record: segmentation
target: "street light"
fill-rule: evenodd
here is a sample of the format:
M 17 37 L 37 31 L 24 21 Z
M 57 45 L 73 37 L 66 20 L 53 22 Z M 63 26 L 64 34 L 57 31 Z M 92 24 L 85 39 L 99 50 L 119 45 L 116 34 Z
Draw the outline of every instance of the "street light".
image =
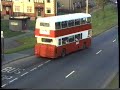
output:
M 4 40 L 3 31 L 1 31 L 1 44 L 2 56 L 2 60 L 4 60 Z

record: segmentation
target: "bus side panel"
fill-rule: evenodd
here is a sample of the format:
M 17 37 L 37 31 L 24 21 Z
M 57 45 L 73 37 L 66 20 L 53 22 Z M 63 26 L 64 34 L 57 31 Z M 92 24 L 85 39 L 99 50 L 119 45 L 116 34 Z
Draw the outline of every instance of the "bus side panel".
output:
M 80 49 L 81 47 L 82 49 L 81 45 L 82 47 L 82 43 L 80 41 L 79 44 L 76 45 L 76 42 L 68 44 L 67 45 L 61 46 L 57 48 L 57 58 L 59 55 L 60 57 L 64 48 L 66 50 L 66 54 L 68 54 L 76 51 Z
M 86 47 L 90 47 L 91 45 L 91 38 L 87 38 L 86 41 Z
M 78 26 L 64 29 L 64 31 L 60 30 L 52 31 L 54 30 L 49 31 L 51 32 L 51 36 L 54 37 L 54 34 L 56 38 L 57 37 L 70 34 L 75 33 L 82 31 L 88 30 L 91 29 L 91 24 L 85 24 L 87 25 Z
M 39 55 L 40 51 L 40 45 L 38 44 L 36 44 L 34 48 L 34 54 L 38 57 L 40 57 L 40 53 Z
M 83 25 L 74 27 L 68 28 L 61 30 L 50 30 L 50 35 L 40 34 L 40 29 L 35 29 L 35 32 L 34 32 L 36 36 L 40 36 L 53 37 L 57 37 L 70 34 L 78 32 L 87 30 L 91 29 L 91 24 L 85 24 L 87 25 Z M 63 32 L 63 30 L 64 30 L 64 31 Z
M 62 52 L 63 48 L 64 49 L 66 50 L 66 54 L 68 54 L 74 52 L 83 48 L 84 42 L 86 42 L 86 47 L 90 47 L 91 45 L 91 38 L 86 38 L 88 39 L 80 40 L 78 44 L 78 42 L 74 42 L 63 46 L 57 47 L 57 56 L 55 57 L 57 57 L 61 56 Z

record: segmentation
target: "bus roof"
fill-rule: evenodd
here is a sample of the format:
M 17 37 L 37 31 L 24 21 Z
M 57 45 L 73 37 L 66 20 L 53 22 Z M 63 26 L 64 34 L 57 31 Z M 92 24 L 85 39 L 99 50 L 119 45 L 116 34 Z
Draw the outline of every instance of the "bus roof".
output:
M 90 14 L 82 13 L 75 13 L 73 14 L 69 14 L 56 16 L 46 17 L 41 18 L 37 18 L 38 21 L 49 22 L 59 22 L 71 20 L 82 18 L 91 17 L 91 15 Z

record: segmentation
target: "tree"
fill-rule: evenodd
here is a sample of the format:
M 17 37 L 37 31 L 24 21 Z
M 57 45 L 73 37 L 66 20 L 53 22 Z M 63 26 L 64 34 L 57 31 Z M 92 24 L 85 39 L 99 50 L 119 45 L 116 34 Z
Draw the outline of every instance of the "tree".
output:
M 100 9 L 101 8 L 103 12 L 103 20 L 105 17 L 105 5 L 109 2 L 111 1 L 109 0 L 95 0 L 97 10 L 98 9 Z M 98 16 L 98 15 L 97 14 L 97 16 Z

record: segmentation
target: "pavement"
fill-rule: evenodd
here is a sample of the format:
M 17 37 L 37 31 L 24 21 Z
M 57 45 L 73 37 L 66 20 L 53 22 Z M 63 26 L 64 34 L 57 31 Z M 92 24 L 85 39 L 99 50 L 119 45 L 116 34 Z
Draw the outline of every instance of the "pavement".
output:
M 4 60 L 2 61 L 2 65 L 6 64 L 12 61 L 27 57 L 32 56 L 30 55 L 34 55 L 34 48 L 30 48 L 32 49 L 29 49 L 15 53 L 8 54 L 4 54 Z M 19 46 L 22 44 L 19 44 L 16 40 L 20 38 L 27 37 L 34 35 L 33 31 L 30 30 L 24 34 L 16 36 L 9 38 L 5 38 L 4 41 L 4 50 L 8 50 Z

